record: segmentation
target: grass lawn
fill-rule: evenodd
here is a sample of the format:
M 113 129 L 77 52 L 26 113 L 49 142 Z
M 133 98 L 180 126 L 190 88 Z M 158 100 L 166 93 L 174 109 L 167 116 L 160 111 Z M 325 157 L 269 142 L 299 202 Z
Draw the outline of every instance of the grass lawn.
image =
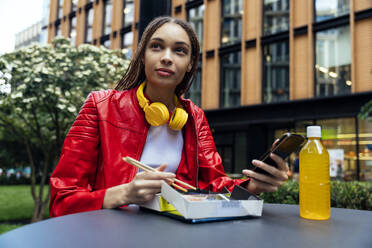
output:
M 9 186 L 3 185 L 0 188 L 0 233 L 2 233 L 18 227 L 23 225 L 15 222 L 19 221 L 30 220 L 32 216 L 34 207 L 34 202 L 32 198 L 29 185 L 13 185 Z M 44 214 L 44 218 L 48 218 L 48 206 Z M 46 194 L 49 186 L 45 186 L 44 193 Z M 7 221 L 9 223 L 3 223 Z

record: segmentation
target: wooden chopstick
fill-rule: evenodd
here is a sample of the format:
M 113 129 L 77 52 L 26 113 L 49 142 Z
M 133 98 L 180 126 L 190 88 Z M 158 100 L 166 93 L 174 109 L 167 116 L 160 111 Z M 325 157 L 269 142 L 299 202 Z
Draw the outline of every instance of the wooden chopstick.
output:
M 153 168 L 136 160 L 132 158 L 127 156 L 128 157 L 123 157 L 123 160 L 128 163 L 147 172 L 156 172 L 156 169 Z M 196 190 L 196 188 L 188 184 L 177 179 L 174 179 L 174 181 Z M 172 186 L 182 191 L 186 192 L 188 191 L 184 188 L 174 183 L 172 183 Z
M 123 159 L 125 158 L 132 162 L 133 163 L 137 164 L 153 172 L 157 172 L 155 171 L 157 170 L 147 165 L 142 163 L 139 161 L 132 158 L 128 156 L 123 158 Z M 195 187 L 184 182 L 180 180 L 176 179 L 174 179 L 174 181 L 185 186 L 190 188 L 194 190 L 196 190 L 196 188 Z M 126 159 L 125 161 L 127 162 Z M 128 163 L 130 163 L 129 161 Z

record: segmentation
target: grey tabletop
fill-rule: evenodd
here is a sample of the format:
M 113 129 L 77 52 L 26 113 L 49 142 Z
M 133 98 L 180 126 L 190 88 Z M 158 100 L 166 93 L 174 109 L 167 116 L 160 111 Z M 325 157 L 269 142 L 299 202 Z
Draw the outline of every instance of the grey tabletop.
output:
M 363 211 L 332 208 L 331 213 L 331 219 L 324 221 L 318 221 L 306 220 L 299 217 L 299 205 L 264 204 L 263 217 L 218 222 L 195 224 L 188 224 L 168 217 L 146 212 L 134 207 L 123 210 L 102 210 L 64 216 L 50 219 L 33 224 L 27 225 L 4 234 L 0 236 L 0 247 L 4 248 L 9 247 L 51 247 L 55 248 L 62 247 L 151 247 L 184 247 L 191 248 L 196 246 L 201 247 L 221 247 L 225 248 L 238 247 L 283 247 L 287 248 L 292 247 L 353 247 L 372 247 L 372 211 Z

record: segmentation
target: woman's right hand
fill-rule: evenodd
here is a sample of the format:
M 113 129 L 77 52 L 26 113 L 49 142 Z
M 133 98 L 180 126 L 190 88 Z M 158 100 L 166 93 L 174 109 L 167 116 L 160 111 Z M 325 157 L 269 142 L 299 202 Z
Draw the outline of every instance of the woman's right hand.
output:
M 102 207 L 105 208 L 115 208 L 123 205 L 130 204 L 142 204 L 154 198 L 155 194 L 161 191 L 161 181 L 165 179 L 167 183 L 172 183 L 175 177 L 175 173 L 164 172 L 166 165 L 164 164 L 157 168 L 157 172 L 141 172 L 137 174 L 133 180 L 129 183 L 116 186 L 107 189 L 104 199 Z

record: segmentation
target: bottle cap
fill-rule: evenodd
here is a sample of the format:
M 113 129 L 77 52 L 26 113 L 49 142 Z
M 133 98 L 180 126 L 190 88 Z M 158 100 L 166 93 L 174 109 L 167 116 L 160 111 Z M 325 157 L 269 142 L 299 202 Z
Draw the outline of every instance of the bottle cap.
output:
M 308 126 L 307 129 L 307 137 L 319 137 L 320 139 L 321 135 L 321 127 L 319 126 Z

